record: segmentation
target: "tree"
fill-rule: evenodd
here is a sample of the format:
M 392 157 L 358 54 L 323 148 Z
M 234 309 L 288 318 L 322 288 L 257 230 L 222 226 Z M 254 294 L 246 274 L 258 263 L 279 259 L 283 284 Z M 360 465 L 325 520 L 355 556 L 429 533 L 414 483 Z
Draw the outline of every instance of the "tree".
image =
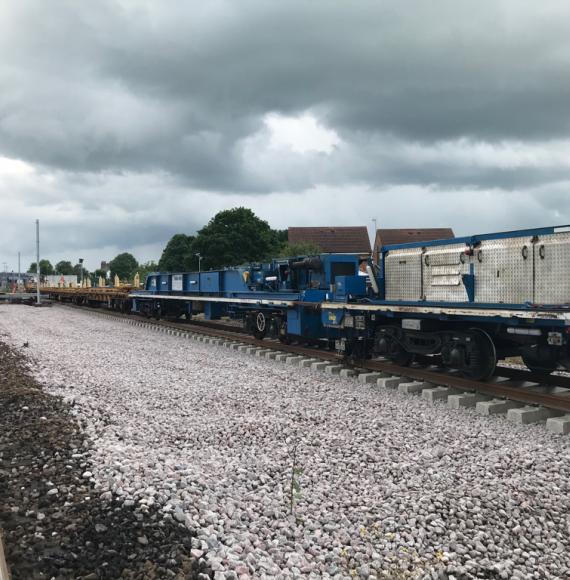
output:
M 43 259 L 45 260 L 40 260 L 40 269 L 42 275 L 52 275 L 54 272 L 54 268 L 49 260 Z M 28 270 L 28 273 L 37 273 L 37 269 L 36 262 L 32 262 Z
M 99 279 L 102 278 L 106 283 L 107 279 L 107 273 L 105 270 L 101 269 L 96 269 L 91 275 L 91 281 L 93 286 L 98 285 L 99 283 Z
M 245 262 L 254 261 L 260 261 L 268 258 L 277 251 L 280 245 L 276 233 L 272 230 L 267 222 L 257 217 L 251 209 L 241 207 L 219 212 L 213 217 L 208 224 L 199 231 L 192 245 L 191 253 L 186 259 L 185 264 L 187 268 L 195 269 L 198 264 L 194 254 L 200 253 L 202 260 L 202 269 L 217 268 L 238 265 Z
M 76 275 L 79 281 L 81 281 L 81 277 L 83 274 L 83 279 L 85 279 L 92 274 L 81 264 L 77 263 L 73 268 L 72 274 Z
M 185 261 L 192 251 L 192 244 L 196 237 L 183 234 L 175 234 L 169 241 L 163 251 L 156 270 L 170 272 L 183 271 L 185 267 Z
M 130 281 L 137 271 L 138 263 L 132 254 L 125 252 L 118 255 L 112 260 L 110 261 L 109 266 L 111 273 L 112 280 L 116 274 L 120 280 L 128 280 Z
M 71 275 L 74 273 L 74 269 L 72 263 L 69 261 L 59 261 L 55 266 L 55 273 L 63 275 Z
M 147 275 L 152 272 L 156 272 L 160 270 L 159 265 L 154 261 L 147 261 L 146 263 L 140 264 L 137 270 L 139 274 L 141 283 L 143 283 Z
M 300 242 L 298 243 L 290 244 L 288 243 L 283 246 L 279 253 L 278 257 L 289 257 L 302 256 L 313 255 L 322 253 L 321 248 L 317 244 L 309 242 Z
M 288 242 L 288 230 L 286 229 L 282 230 L 276 229 L 274 231 L 277 241 L 281 244 L 287 244 Z

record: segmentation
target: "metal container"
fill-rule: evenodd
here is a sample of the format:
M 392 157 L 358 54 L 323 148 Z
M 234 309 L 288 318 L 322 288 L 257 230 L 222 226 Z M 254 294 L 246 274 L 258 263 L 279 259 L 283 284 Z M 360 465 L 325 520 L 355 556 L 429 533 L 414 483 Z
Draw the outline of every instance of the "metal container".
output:
M 466 245 L 462 243 L 427 247 L 423 257 L 423 293 L 426 301 L 465 302 L 469 299 L 462 280 L 462 274 L 469 274 L 470 262 L 470 256 L 465 254 Z
M 472 260 L 474 266 L 475 282 L 475 302 L 484 303 L 519 304 L 533 301 L 533 250 L 532 239 L 528 237 L 514 237 L 483 240 L 474 249 Z
M 534 302 L 542 304 L 570 304 L 570 232 L 560 232 L 549 235 L 540 236 L 535 243 L 534 252 L 535 274 L 535 291 Z
M 406 248 L 390 250 L 384 255 L 385 273 L 385 284 L 386 300 L 403 300 L 416 301 L 422 299 L 422 253 L 423 251 L 421 247 L 414 247 L 412 248 Z

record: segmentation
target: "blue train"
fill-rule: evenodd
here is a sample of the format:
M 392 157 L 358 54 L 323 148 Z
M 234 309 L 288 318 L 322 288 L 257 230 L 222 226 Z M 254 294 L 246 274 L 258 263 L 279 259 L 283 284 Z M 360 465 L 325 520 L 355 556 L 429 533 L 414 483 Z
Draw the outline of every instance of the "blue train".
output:
M 570 366 L 570 226 L 560 226 L 382 247 L 379 264 L 372 264 L 367 256 L 351 254 L 325 254 L 275 260 L 216 271 L 185 273 L 153 273 L 147 277 L 145 290 L 131 294 L 132 309 L 148 316 L 187 318 L 200 311 L 210 320 L 226 316 L 242 320 L 246 328 L 257 338 L 272 337 L 284 341 L 322 341 L 349 357 L 357 359 L 383 356 L 400 365 L 409 365 L 416 359 L 431 360 L 477 380 L 487 379 L 493 374 L 497 361 L 508 356 L 521 356 L 530 370 L 546 373 Z

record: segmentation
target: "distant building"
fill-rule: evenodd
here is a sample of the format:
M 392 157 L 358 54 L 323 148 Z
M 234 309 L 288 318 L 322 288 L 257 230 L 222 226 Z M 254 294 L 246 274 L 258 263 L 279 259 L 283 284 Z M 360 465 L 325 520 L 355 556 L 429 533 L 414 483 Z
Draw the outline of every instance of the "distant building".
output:
M 426 242 L 441 239 L 450 239 L 455 237 L 453 230 L 450 228 L 402 228 L 400 229 L 378 229 L 376 232 L 374 247 L 374 259 L 375 263 L 379 263 L 380 248 L 387 245 L 400 244 L 425 241 Z
M 0 272 L 0 288 L 5 290 L 10 289 L 17 283 L 18 279 L 18 272 Z M 23 284 L 33 281 L 35 279 L 33 274 L 21 273 L 20 276 L 20 283 Z
M 368 232 L 366 226 L 344 226 L 340 227 L 288 227 L 288 240 L 289 244 L 308 243 L 314 244 L 321 248 L 323 253 L 341 253 L 370 254 L 371 250 L 370 242 Z
M 50 275 L 42 276 L 44 280 L 45 285 L 51 287 L 61 287 L 65 288 L 72 287 L 76 287 L 78 283 L 78 277 L 75 275 L 65 275 L 58 274 L 54 275 Z
M 108 272 L 109 270 L 109 264 L 105 261 L 101 261 L 101 264 L 100 269 L 105 272 Z

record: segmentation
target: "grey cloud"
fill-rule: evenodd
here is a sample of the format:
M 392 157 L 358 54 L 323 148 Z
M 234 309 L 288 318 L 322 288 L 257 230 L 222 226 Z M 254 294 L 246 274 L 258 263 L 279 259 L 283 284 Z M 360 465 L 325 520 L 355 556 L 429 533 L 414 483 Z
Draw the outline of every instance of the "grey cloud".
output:
M 492 228 L 526 226 L 537 220 L 570 221 L 567 187 L 570 182 L 570 75 L 569 3 L 487 0 L 473 4 L 447 0 L 436 3 L 361 0 L 357 3 L 303 2 L 227 1 L 181 3 L 177 1 L 104 0 L 79 4 L 70 0 L 8 0 L 0 5 L 0 156 L 24 160 L 36 169 L 29 177 L 0 188 L 0 199 L 15 222 L 9 235 L 17 235 L 17 225 L 33 211 L 44 217 L 55 253 L 70 246 L 157 247 L 176 231 L 192 232 L 225 205 L 248 204 L 277 226 L 286 227 L 285 219 L 308 225 L 306 219 L 362 222 L 370 204 L 380 207 L 384 225 L 406 225 L 404 209 L 421 208 L 410 220 L 421 225 L 463 225 L 466 200 L 483 200 L 492 211 L 476 213 L 480 224 Z M 309 111 L 342 140 L 331 154 L 299 153 L 272 147 L 263 116 L 273 112 L 295 116 Z M 329 202 L 322 191 L 334 192 L 334 209 Z M 5 228 L 0 243 L 10 239 Z
M 570 48 L 565 26 L 570 10 L 562 1 L 542 8 L 534 3 L 482 2 L 472 14 L 465 4 L 449 1 L 439 3 L 436 11 L 431 3 L 369 2 L 335 5 L 326 2 L 269 4 L 251 0 L 238 9 L 231 1 L 204 5 L 172 3 L 123 3 L 107 1 L 88 6 L 65 1 L 12 3 L 8 13 L 22 30 L 4 37 L 3 94 L 0 100 L 0 146 L 7 154 L 76 171 L 165 170 L 181 176 L 190 186 L 232 190 L 263 190 L 280 184 L 257 183 L 241 166 L 239 142 L 260 128 L 262 116 L 270 110 L 293 114 L 312 108 L 341 134 L 389 135 L 426 142 L 464 137 L 479 139 L 544 139 L 568 134 L 570 78 L 567 74 Z

